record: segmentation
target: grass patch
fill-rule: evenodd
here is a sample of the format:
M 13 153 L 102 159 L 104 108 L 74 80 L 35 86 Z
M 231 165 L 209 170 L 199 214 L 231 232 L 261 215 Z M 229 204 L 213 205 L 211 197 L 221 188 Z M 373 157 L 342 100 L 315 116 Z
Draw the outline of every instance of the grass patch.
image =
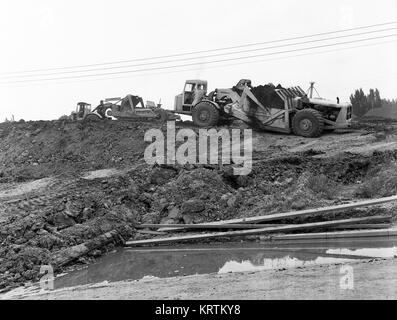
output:
M 361 186 L 357 189 L 356 193 L 357 197 L 366 198 L 385 197 L 390 196 L 397 194 L 397 163 L 393 162 L 386 168 L 375 168 L 369 172 L 365 180 Z
M 319 194 L 327 199 L 331 199 L 330 200 L 335 198 L 337 194 L 337 183 L 329 179 L 326 175 L 322 174 L 319 175 L 310 175 L 307 181 L 307 182 L 306 186 L 310 189 L 315 193 Z

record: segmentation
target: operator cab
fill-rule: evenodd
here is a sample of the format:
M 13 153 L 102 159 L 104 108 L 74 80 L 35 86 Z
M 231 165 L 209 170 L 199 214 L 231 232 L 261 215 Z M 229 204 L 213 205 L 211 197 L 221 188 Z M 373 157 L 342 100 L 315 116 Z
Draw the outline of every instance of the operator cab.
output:
M 180 113 L 191 114 L 192 107 L 196 104 L 206 95 L 207 91 L 207 81 L 201 80 L 186 80 L 183 92 L 175 97 L 175 103 L 174 107 L 175 111 Z
M 91 104 L 84 102 L 78 102 L 76 108 L 76 114 L 78 119 L 82 119 L 84 116 L 90 112 L 91 112 Z

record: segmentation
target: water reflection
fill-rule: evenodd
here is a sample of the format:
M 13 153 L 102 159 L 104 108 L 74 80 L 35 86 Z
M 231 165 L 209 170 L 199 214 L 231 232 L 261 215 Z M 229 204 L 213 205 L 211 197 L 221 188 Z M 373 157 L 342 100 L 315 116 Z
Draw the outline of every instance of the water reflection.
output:
M 56 279 L 55 288 L 66 287 L 105 281 L 135 280 L 150 276 L 159 278 L 200 274 L 266 270 L 275 269 L 284 269 L 318 264 L 341 263 L 359 258 L 353 256 L 341 257 L 337 255 L 327 254 L 324 249 L 318 250 L 277 249 L 273 249 L 260 247 L 256 248 L 212 248 L 208 246 L 204 248 L 188 248 L 177 249 L 173 248 L 149 250 L 122 250 L 105 256 L 95 263 L 82 270 L 77 270 Z
M 390 258 L 397 257 L 397 248 L 395 245 L 394 247 L 386 248 L 363 248 L 355 249 L 341 248 L 329 249 L 325 252 L 328 254 L 335 254 L 352 255 L 356 255 L 369 257 Z
M 246 260 L 240 262 L 232 260 L 227 262 L 219 269 L 218 273 L 242 272 L 255 271 L 272 270 L 276 270 L 294 268 L 314 265 L 321 264 L 326 264 L 341 263 L 350 262 L 354 259 L 350 259 L 327 257 L 318 257 L 312 260 L 301 260 L 294 257 L 290 257 L 289 255 L 281 258 L 270 259 L 264 258 L 259 264 L 252 261 Z

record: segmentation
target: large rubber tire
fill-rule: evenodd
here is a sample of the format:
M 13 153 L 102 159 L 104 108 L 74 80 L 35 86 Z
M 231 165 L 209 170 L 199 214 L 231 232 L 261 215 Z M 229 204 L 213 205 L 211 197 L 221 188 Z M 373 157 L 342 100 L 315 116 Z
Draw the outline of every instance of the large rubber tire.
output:
M 320 136 L 323 131 L 324 127 L 324 121 L 321 115 L 317 110 L 313 109 L 304 109 L 297 112 L 294 116 L 292 120 L 292 129 L 295 135 L 299 135 L 305 137 L 316 137 Z
M 201 127 L 209 127 L 213 126 L 217 124 L 219 120 L 219 112 L 217 108 L 211 103 L 206 101 L 202 101 L 197 104 L 193 109 L 192 114 L 193 123 L 198 126 Z
M 100 116 L 97 115 L 92 113 L 93 114 L 87 114 L 84 118 L 83 120 L 87 122 L 97 122 L 103 120 Z

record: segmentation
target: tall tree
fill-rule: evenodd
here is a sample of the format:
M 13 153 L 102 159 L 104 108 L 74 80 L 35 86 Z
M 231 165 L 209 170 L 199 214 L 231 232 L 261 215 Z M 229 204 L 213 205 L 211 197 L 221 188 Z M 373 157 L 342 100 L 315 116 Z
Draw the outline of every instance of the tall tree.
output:
M 357 116 L 362 116 L 370 110 L 381 107 L 386 104 L 386 100 L 381 99 L 380 94 L 378 89 L 370 89 L 368 95 L 365 94 L 361 87 L 360 89 L 355 90 L 354 94 L 350 95 L 350 100 L 353 107 L 353 114 Z

